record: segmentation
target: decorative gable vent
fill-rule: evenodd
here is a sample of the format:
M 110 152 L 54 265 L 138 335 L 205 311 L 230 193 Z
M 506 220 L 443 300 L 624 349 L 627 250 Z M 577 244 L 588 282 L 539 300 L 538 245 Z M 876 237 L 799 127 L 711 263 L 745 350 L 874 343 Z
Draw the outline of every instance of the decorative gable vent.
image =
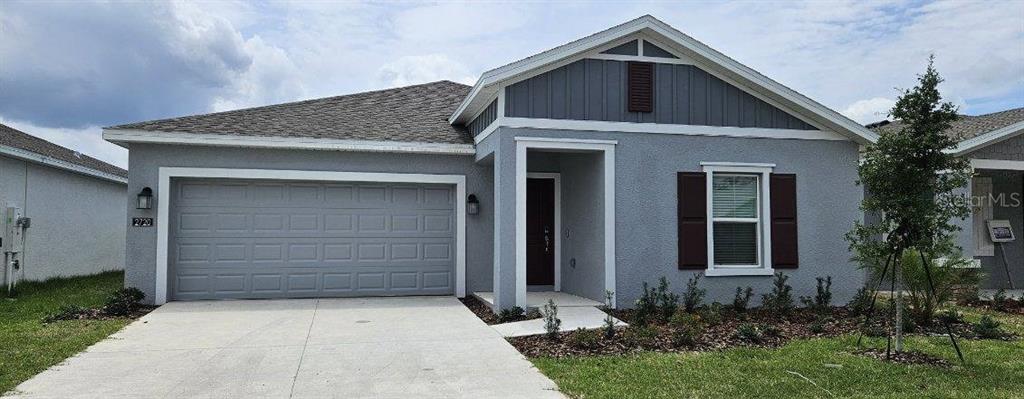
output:
M 654 72 L 653 70 L 654 64 L 645 62 L 628 62 L 628 112 L 653 112 L 653 100 Z

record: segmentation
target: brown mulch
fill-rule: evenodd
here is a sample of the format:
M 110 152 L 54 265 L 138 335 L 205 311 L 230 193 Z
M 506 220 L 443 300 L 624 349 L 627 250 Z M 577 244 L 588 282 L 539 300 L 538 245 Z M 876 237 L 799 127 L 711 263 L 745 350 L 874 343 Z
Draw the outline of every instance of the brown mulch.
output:
M 879 360 L 911 365 L 924 365 L 947 368 L 952 367 L 951 363 L 944 359 L 932 356 L 925 353 L 913 351 L 891 352 L 887 358 L 886 350 L 873 348 L 856 351 L 852 354 L 869 357 Z
M 978 308 L 1017 315 L 1024 315 L 1024 300 L 1010 299 L 1005 300 L 1002 304 L 997 304 L 990 300 L 979 300 L 969 301 L 965 305 Z
M 536 319 L 542 317 L 537 313 L 528 312 L 520 317 L 515 317 L 504 320 L 500 320 L 497 314 L 494 313 L 490 306 L 481 300 L 473 296 L 468 296 L 458 299 L 479 318 L 487 324 L 491 325 Z

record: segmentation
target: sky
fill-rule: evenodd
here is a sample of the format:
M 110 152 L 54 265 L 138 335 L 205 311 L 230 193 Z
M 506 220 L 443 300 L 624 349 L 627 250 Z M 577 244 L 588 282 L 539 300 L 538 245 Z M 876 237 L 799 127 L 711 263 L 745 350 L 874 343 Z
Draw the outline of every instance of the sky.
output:
M 0 122 L 122 167 L 127 166 L 127 150 L 101 140 L 102 127 L 131 122 L 227 110 L 428 82 L 445 79 L 472 85 L 483 72 L 649 13 L 759 72 L 859 122 L 866 123 L 885 119 L 900 90 L 912 87 L 931 53 L 945 81 L 940 87 L 942 94 L 965 114 L 975 115 L 1024 106 L 1024 1 L 883 1 L 583 2 L 261 2 L 215 1 L 199 2 L 21 1 L 0 1 Z

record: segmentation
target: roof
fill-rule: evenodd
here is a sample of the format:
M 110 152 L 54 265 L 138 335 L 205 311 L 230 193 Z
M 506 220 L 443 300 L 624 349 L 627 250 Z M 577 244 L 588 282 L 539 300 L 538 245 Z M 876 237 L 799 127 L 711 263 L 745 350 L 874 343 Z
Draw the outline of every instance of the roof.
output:
M 149 121 L 107 127 L 104 131 L 118 131 L 123 130 L 217 135 L 398 142 L 449 144 L 473 144 L 472 138 L 464 127 L 450 125 L 446 119 L 468 93 L 471 87 L 450 81 L 438 81 L 431 83 L 374 91 L 222 112 Z
M 1024 107 L 980 115 L 963 115 L 942 133 L 961 141 L 954 153 L 962 154 L 1009 138 L 1024 132 Z M 867 125 L 867 127 L 880 134 L 898 131 L 905 125 L 900 121 L 882 121 Z
M 89 170 L 83 172 L 100 177 L 116 177 L 115 181 L 124 181 L 128 174 L 126 170 L 107 163 L 23 132 L 6 125 L 0 124 L 0 149 L 6 147 L 14 151 L 3 151 L 3 153 L 25 159 L 30 158 L 35 161 L 40 161 L 45 164 L 72 170 L 84 168 Z M 90 170 L 98 173 L 88 173 Z
M 470 93 L 449 118 L 453 123 L 464 123 L 482 107 L 486 106 L 500 85 L 524 79 L 571 60 L 596 49 L 602 45 L 624 37 L 642 32 L 663 38 L 672 48 L 699 62 L 701 67 L 713 67 L 722 75 L 753 89 L 779 103 L 791 108 L 799 114 L 814 121 L 813 125 L 821 126 L 861 143 L 869 143 L 877 140 L 877 135 L 859 124 L 834 111 L 736 61 L 650 15 L 645 15 L 589 36 L 485 72 L 473 87 Z

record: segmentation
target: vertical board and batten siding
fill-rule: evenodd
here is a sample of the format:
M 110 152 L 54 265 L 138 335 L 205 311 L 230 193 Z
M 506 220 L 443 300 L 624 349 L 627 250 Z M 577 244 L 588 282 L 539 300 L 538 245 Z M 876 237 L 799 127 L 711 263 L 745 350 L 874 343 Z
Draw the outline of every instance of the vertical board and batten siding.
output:
M 467 125 L 470 132 L 471 136 L 475 137 L 490 125 L 497 117 L 497 100 L 495 99 L 484 109 L 485 110 Z
M 627 112 L 627 61 L 584 59 L 517 83 L 506 88 L 505 115 L 515 117 L 671 124 L 813 130 L 817 129 L 797 118 L 692 65 L 658 63 L 654 65 L 654 112 Z

